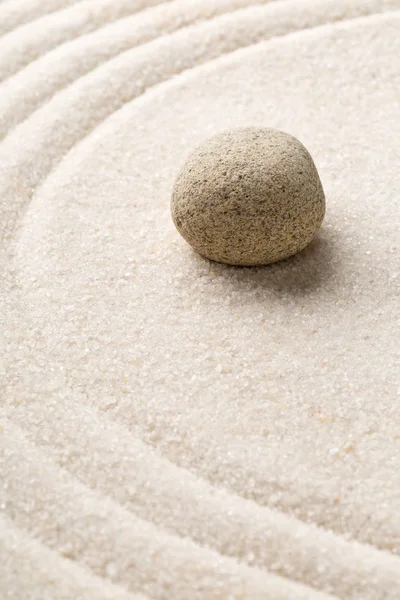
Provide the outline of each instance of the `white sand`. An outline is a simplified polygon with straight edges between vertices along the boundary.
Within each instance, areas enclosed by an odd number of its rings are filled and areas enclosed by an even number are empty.
[[[0,0],[0,201],[1,329],[5,347],[0,357],[1,426],[0,431],[0,599],[223,599],[227,598],[393,600],[400,598],[400,539],[399,272],[400,0],[281,0],[253,3],[245,0],[103,1]],[[327,196],[327,216],[320,237],[299,256],[264,269],[238,269],[210,263],[195,255],[175,231],[169,215],[170,188],[186,154],[205,137],[232,126],[273,126],[293,133],[308,147],[317,165]]]

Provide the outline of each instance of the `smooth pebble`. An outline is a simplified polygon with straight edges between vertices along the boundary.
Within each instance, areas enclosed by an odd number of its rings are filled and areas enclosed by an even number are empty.
[[[172,194],[171,211],[174,223],[185,240],[200,254],[209,259],[227,264],[248,266],[269,264],[291,256],[303,249],[310,243],[322,223],[325,212],[325,198],[318,172],[308,151],[295,137],[277,130],[265,128],[248,127],[235,129],[218,134],[203,142],[188,158],[176,180]]]

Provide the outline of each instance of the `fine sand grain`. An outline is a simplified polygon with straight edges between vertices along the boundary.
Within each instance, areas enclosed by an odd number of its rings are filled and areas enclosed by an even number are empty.
[[[21,600],[191,599],[398,600],[400,596],[400,537],[399,274],[400,0],[214,0],[129,1],[125,0],[0,0],[0,398],[0,597]],[[226,129],[246,126],[271,127],[292,133],[310,150],[325,190],[327,211],[321,232],[305,250],[291,259],[263,268],[237,268],[209,262],[192,251],[175,230],[169,213],[173,182],[188,153],[208,137]]]

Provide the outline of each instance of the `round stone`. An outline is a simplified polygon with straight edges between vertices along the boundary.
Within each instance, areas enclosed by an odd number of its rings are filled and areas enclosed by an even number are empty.
[[[274,129],[247,127],[221,133],[208,139],[190,154],[175,182],[171,205],[172,218],[178,230],[186,241],[200,254],[207,258],[218,262],[246,266],[269,264],[288,257],[305,248],[310,242],[321,225],[325,211],[325,199],[323,189],[314,163],[308,151],[297,139],[288,134]]]

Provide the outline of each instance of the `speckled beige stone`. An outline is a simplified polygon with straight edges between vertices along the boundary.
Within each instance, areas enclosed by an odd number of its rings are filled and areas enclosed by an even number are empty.
[[[211,260],[230,264],[247,266],[268,264],[288,257],[305,248],[310,242],[321,225],[325,211],[325,199],[323,189],[314,162],[305,147],[293,136],[274,129],[247,127],[224,132],[208,139],[190,155],[176,180],[172,196],[171,211],[175,225],[184,238],[198,253]]]

